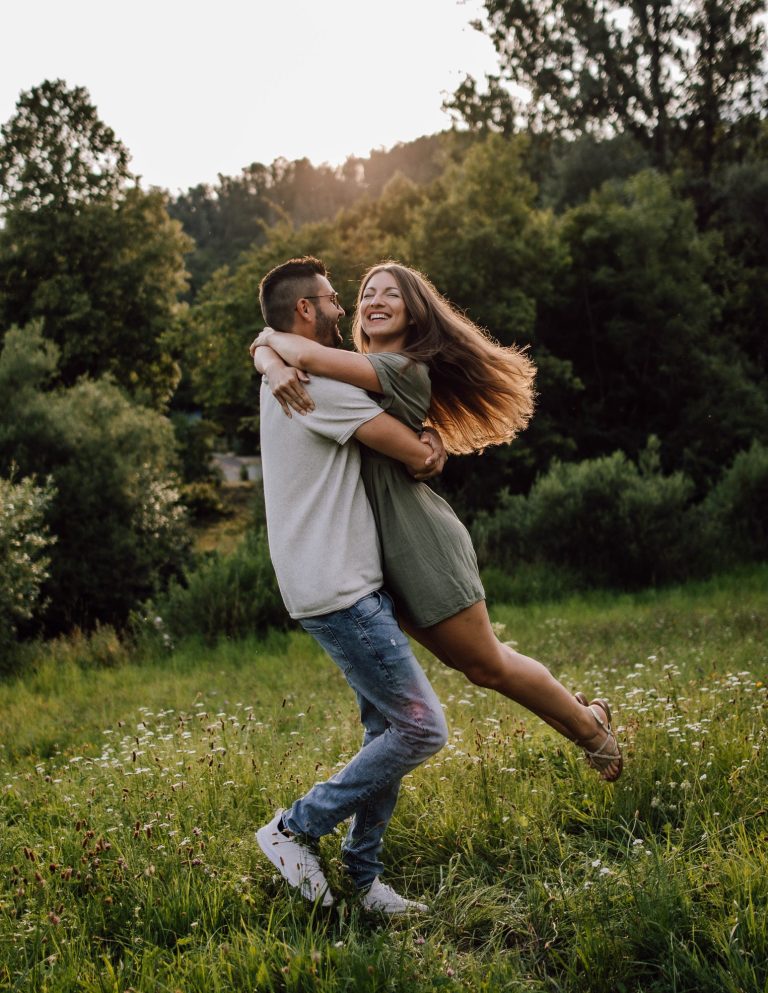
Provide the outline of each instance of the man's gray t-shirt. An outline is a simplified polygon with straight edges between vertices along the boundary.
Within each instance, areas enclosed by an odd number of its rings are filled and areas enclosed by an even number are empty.
[[[353,432],[383,411],[362,389],[314,375],[308,387],[316,408],[309,414],[286,416],[263,378],[260,395],[260,426],[262,462],[270,554],[286,608],[293,619],[316,616],[349,607],[362,597],[382,586],[381,560],[375,522],[360,478],[360,454]]]

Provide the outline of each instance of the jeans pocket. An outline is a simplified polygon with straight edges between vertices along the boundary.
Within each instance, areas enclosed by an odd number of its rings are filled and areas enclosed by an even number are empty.
[[[384,605],[383,595],[381,591],[374,591],[361,599],[354,605],[354,609],[357,619],[361,621],[368,621],[372,619],[380,613]]]

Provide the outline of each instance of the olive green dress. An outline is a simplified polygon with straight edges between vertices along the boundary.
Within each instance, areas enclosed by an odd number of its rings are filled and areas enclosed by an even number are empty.
[[[362,476],[368,498],[373,510],[381,543],[385,586],[403,615],[419,627],[429,627],[484,599],[475,552],[468,532],[447,503],[425,484],[413,480],[402,464],[362,446]],[[431,387],[427,366],[398,353],[366,354],[374,367],[382,388],[381,394],[371,394],[383,409],[414,430],[420,430],[430,405]]]

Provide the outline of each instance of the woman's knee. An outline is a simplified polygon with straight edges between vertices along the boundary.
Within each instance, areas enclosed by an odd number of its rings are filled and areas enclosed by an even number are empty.
[[[503,660],[495,656],[485,656],[466,659],[454,666],[461,671],[471,683],[480,687],[492,690],[498,690],[505,685],[507,674]]]

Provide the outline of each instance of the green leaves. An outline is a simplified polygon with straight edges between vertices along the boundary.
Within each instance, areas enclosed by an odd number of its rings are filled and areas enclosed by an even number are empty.
[[[53,356],[35,327],[8,332],[0,361],[0,472],[7,473],[15,463],[21,476],[50,476],[57,492],[45,503],[45,523],[57,540],[50,552],[49,576],[45,588],[48,600],[44,621],[48,632],[91,627],[98,621],[120,625],[140,600],[150,595],[185,563],[188,544],[184,516],[173,474],[175,448],[171,423],[152,409],[135,405],[113,382],[83,380],[69,389],[47,390],[45,379],[50,376]],[[23,534],[32,536],[38,528],[26,523]]]
[[[709,0],[624,3],[618,0],[597,4],[583,0],[485,0],[486,18],[474,26],[489,36],[498,52],[500,75],[487,77],[487,92],[480,93],[474,80],[467,77],[447,105],[471,127],[509,130],[512,117],[536,130],[567,136],[593,134],[605,136],[621,132],[633,135],[651,154],[656,167],[667,169],[683,149],[691,169],[707,175],[735,120],[759,115],[764,97],[764,28],[759,16],[765,11],[765,0]],[[507,87],[511,84],[531,94],[529,104],[516,99]]]
[[[49,559],[47,552],[54,540],[45,524],[45,514],[56,492],[49,479],[39,486],[31,476],[17,481],[12,473],[10,478],[0,478],[0,655],[3,659],[0,670],[5,670],[6,655],[19,625],[30,620],[39,608],[43,583],[48,576]]]
[[[169,219],[163,193],[128,186],[127,151],[97,115],[84,88],[68,89],[62,81],[44,83],[20,97],[16,115],[3,127],[0,148],[0,190],[5,208],[4,225],[0,233],[0,328],[41,320],[45,337],[60,347],[59,375],[68,386],[84,375],[97,376],[108,373],[140,401],[162,407],[178,384],[178,370],[164,340],[179,314],[178,295],[186,288],[183,254],[192,247],[178,223]]]
[[[15,114],[0,130],[0,203],[8,211],[30,211],[45,207],[72,208],[97,199],[113,199],[131,177],[128,167],[129,153],[112,130],[101,121],[86,89],[82,87],[69,88],[61,79],[43,83],[20,95]]]

